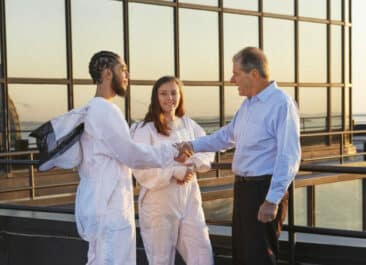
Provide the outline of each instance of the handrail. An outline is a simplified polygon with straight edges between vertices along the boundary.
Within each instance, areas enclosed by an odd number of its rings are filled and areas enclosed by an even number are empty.
[[[295,263],[296,240],[295,235],[297,232],[306,233],[310,233],[326,235],[359,238],[366,239],[366,232],[352,231],[333,229],[298,226],[294,223],[294,186],[292,183],[289,190],[289,194],[288,215],[289,213],[288,221],[288,225],[284,227],[288,232],[289,264],[294,265]],[[300,167],[300,171],[345,173],[356,174],[366,174],[366,167],[360,167],[321,165],[302,164]],[[18,205],[2,204],[0,208],[5,209],[10,209],[32,211],[72,214],[74,211],[71,209],[62,209],[55,207],[41,207]],[[31,169],[32,181],[30,187],[23,187],[23,189],[32,190],[32,200],[35,196],[35,189],[38,188],[47,188],[55,186],[60,186],[60,184],[52,185],[46,185],[35,188],[33,167],[35,160],[5,160],[1,159],[0,163],[8,163],[25,164],[30,165]],[[213,163],[211,168],[218,169],[227,169],[231,168],[231,163]],[[66,183],[69,185],[77,185],[77,181],[73,183]],[[31,159],[33,158],[33,153],[29,153]],[[0,191],[0,193],[9,191],[10,190]]]
[[[39,152],[39,151],[35,149],[33,150],[16,151],[6,152],[2,152],[0,153],[0,157],[1,157],[18,156],[23,155],[38,154]]]

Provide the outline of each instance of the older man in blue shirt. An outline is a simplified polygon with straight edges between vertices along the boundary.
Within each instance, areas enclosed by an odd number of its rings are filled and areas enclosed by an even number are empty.
[[[242,104],[230,123],[212,134],[181,145],[181,151],[192,152],[209,152],[229,149],[235,147],[232,169],[235,175],[233,220],[232,229],[233,264],[256,265],[276,265],[278,254],[278,239],[287,210],[287,191],[288,187],[298,171],[301,153],[299,138],[299,117],[296,103],[286,94],[278,88],[276,82],[270,81],[269,76],[268,63],[265,55],[260,49],[253,47],[247,47],[236,54],[233,58],[233,75],[230,82],[237,84],[239,95],[248,97]]]

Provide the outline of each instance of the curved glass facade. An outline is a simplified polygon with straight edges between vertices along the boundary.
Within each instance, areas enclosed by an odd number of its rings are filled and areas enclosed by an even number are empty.
[[[350,115],[349,45],[348,2],[343,7],[342,0],[299,0],[297,6],[293,0],[245,1],[220,1],[213,0],[191,1],[151,1],[91,0],[57,0],[51,4],[44,0],[40,1],[0,0],[2,4],[2,20],[6,26],[5,31],[1,31],[0,56],[1,68],[6,69],[6,77],[0,80],[3,86],[3,100],[13,101],[16,111],[22,116],[21,106],[28,105],[33,121],[44,122],[53,115],[47,110],[48,104],[57,93],[61,93],[57,105],[64,105],[63,111],[82,105],[94,94],[87,67],[93,53],[102,49],[115,51],[124,57],[129,66],[131,79],[130,98],[117,100],[118,104],[125,113],[128,121],[141,119],[146,111],[151,88],[155,80],[164,75],[177,75],[185,84],[187,113],[201,123],[209,133],[230,120],[242,100],[229,82],[231,76],[232,56],[240,49],[247,46],[262,47],[268,56],[272,78],[295,98],[299,104],[302,121],[302,133],[338,130],[349,127]],[[3,116],[3,130],[8,130],[9,117]],[[42,92],[33,93],[35,88],[27,89],[22,87],[42,87]],[[321,124],[309,118],[315,115],[320,116]],[[21,93],[29,94],[25,101],[19,97]],[[14,145],[2,143],[10,152]],[[39,114],[48,112],[51,116],[45,117]],[[9,104],[2,104],[2,109],[9,108]],[[207,106],[198,102],[210,102]],[[38,94],[37,100],[31,101]]]
[[[302,143],[304,152],[316,144],[326,149],[341,142],[339,138],[326,135],[335,131],[347,131],[351,124],[351,104],[352,86],[350,60],[351,28],[349,12],[349,0],[253,0],[249,1],[227,0],[222,1],[212,0],[145,1],[141,0],[28,0],[0,0],[0,134],[1,152],[35,149],[34,141],[27,136],[36,126],[72,108],[81,106],[94,96],[95,90],[88,73],[88,65],[91,55],[100,50],[111,50],[121,54],[129,66],[131,80],[127,99],[116,98],[115,102],[125,114],[129,122],[142,119],[147,111],[153,82],[163,75],[175,75],[183,80],[187,115],[194,119],[209,133],[230,121],[244,99],[238,96],[237,88],[229,82],[232,70],[232,56],[245,46],[254,46],[262,48],[268,56],[272,78],[276,80],[281,88],[298,102],[301,119],[301,131],[303,135],[318,132],[327,134],[314,140],[304,137]],[[233,155],[231,151],[217,156],[219,162],[230,162]],[[221,169],[216,175],[223,176],[228,172]],[[8,168],[0,173],[10,173]]]

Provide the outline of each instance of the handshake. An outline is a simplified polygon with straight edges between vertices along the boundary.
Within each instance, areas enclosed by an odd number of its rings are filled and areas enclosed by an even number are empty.
[[[174,158],[174,160],[180,163],[184,163],[194,154],[193,147],[191,143],[192,142],[180,142],[182,143],[177,143],[173,145],[178,151],[178,155]],[[182,185],[189,182],[193,177],[195,172],[195,165],[192,163],[187,163],[189,164],[185,164],[186,168],[185,174],[183,179],[179,179],[176,177],[177,184]]]
[[[187,159],[188,159],[194,154],[193,147],[191,143],[192,142],[180,142],[182,143],[178,143],[174,144],[174,147],[179,151],[178,156],[174,158],[174,160],[181,163],[185,163]]]

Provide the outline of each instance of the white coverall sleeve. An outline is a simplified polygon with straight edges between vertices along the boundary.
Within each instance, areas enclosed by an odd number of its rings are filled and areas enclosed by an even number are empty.
[[[114,106],[111,104],[105,104],[99,108],[90,109],[86,119],[90,118],[90,122],[86,121],[85,124],[89,127],[84,129],[95,132],[94,137],[96,137],[105,145],[109,155],[121,163],[126,165],[131,168],[147,168],[166,167],[170,166],[175,162],[174,159],[178,154],[178,150],[170,144],[163,144],[157,147],[150,146],[150,145],[134,143],[131,138],[129,128],[127,123],[118,107]]]
[[[158,188],[166,186],[170,183],[171,178],[174,177],[178,179],[183,180],[186,173],[187,167],[182,165],[181,167],[177,162],[174,166],[163,168],[136,169],[133,169],[133,174],[139,183],[147,189]],[[153,131],[149,130],[148,125],[142,127],[139,124],[132,133],[132,139],[137,143],[141,143],[151,145],[153,145],[152,138]]]
[[[215,154],[211,152],[207,152],[203,153],[196,153],[185,163],[193,163],[196,171],[201,173],[206,172],[211,168],[211,163],[212,161],[213,163]],[[195,139],[206,135],[206,134],[202,127],[201,127],[194,121],[190,119],[190,124],[192,127],[194,133],[194,137]]]

